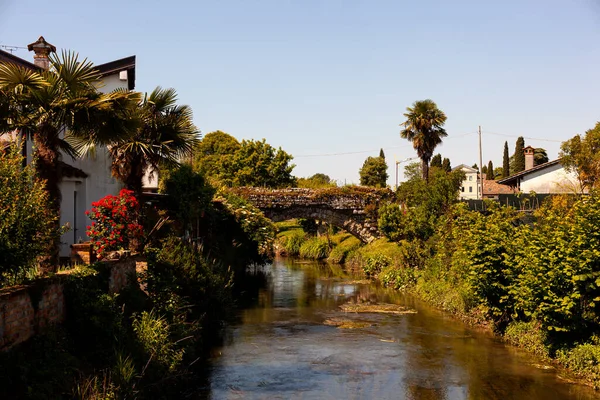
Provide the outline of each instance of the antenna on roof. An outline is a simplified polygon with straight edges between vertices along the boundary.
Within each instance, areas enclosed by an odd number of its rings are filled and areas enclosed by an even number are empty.
[[[26,47],[17,46],[5,45],[0,44],[0,48],[2,48],[12,54],[19,49],[26,49]]]

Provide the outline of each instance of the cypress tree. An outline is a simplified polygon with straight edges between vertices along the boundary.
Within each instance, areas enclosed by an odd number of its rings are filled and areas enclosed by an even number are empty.
[[[385,155],[383,150],[381,147],[379,157],[385,160]]]
[[[503,157],[503,166],[502,177],[504,178],[508,177],[510,173],[509,154],[508,143],[505,141]]]
[[[514,158],[514,171],[511,173],[517,173],[525,170],[525,158],[524,151],[525,143],[523,137],[519,137],[516,142],[515,148],[515,152],[513,156]]]
[[[452,168],[451,169],[451,164],[449,158],[444,158],[442,164],[442,169],[447,172],[451,172]]]
[[[443,168],[442,167],[442,158],[441,154],[438,153],[437,155],[433,156],[430,162],[430,166],[433,167]]]
[[[488,162],[487,171],[487,179],[493,180],[494,178],[495,180],[494,173],[494,169],[492,161],[491,160]]]

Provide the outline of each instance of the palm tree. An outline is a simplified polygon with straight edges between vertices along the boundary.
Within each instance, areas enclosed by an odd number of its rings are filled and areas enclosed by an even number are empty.
[[[91,138],[98,143],[106,143],[131,129],[130,122],[123,112],[139,101],[139,97],[134,93],[117,92],[108,94],[99,93],[97,86],[101,78],[99,73],[87,59],[80,61],[77,54],[69,52],[63,52],[60,58],[55,55],[50,56],[50,69],[35,71],[10,63],[0,65],[0,134],[18,132],[32,139],[35,145],[36,170],[39,177],[45,181],[45,188],[49,192],[51,212],[60,215],[61,195],[59,185],[61,178],[61,152],[74,158],[79,154],[68,139],[74,137]],[[58,255],[59,235],[57,235],[48,263],[56,263]]]
[[[198,140],[199,132],[192,120],[192,109],[186,105],[176,105],[177,95],[174,89],[164,89],[157,87],[150,95],[146,94],[141,102],[131,111],[140,124],[132,135],[125,137],[109,146],[109,152],[112,157],[112,174],[138,195],[142,193],[142,181],[145,173],[157,171],[160,166],[172,167],[177,166],[182,158],[191,155],[194,146]]]
[[[442,138],[448,136],[443,127],[447,117],[437,106],[432,100],[428,99],[427,100],[417,101],[413,103],[412,107],[407,107],[407,112],[403,115],[408,119],[400,125],[405,128],[400,132],[401,137],[412,141],[415,150],[422,163],[422,176],[424,180],[428,181],[429,163],[433,155],[436,146],[442,142]]]

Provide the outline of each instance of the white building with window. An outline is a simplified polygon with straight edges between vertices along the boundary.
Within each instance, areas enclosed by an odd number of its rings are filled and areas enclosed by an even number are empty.
[[[61,237],[60,257],[69,257],[71,244],[88,240],[86,233],[86,226],[92,223],[84,213],[91,208],[91,203],[109,194],[116,195],[123,186],[121,182],[115,180],[111,173],[111,160],[106,147],[99,146],[95,155],[91,156],[83,156],[74,160],[63,154],[62,159],[62,179],[59,185],[62,194],[60,224],[64,225],[68,224],[72,228]],[[131,56],[95,66],[95,69],[100,73],[102,81],[99,90],[106,93],[118,88],[132,90],[135,86],[135,56]],[[0,63],[11,63],[35,71],[48,70],[49,64],[48,54],[57,51],[55,47],[41,38],[27,47],[35,53],[33,63],[15,56],[0,49]],[[27,161],[31,162],[33,151],[33,143],[29,140],[25,143],[24,151],[27,156]]]
[[[480,186],[478,173],[477,169],[462,164],[452,169],[455,170],[462,170],[465,174],[465,178],[462,183],[459,194],[461,200],[472,200],[479,199],[481,190]]]

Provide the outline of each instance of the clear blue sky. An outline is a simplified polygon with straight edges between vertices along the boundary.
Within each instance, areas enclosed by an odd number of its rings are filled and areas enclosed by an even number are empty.
[[[349,0],[125,1],[106,0],[101,2],[0,0],[0,45],[26,46],[42,35],[58,48],[75,50],[98,64],[136,54],[137,91],[150,91],[157,85],[176,88],[181,101],[194,109],[195,123],[205,133],[220,129],[240,139],[264,139],[294,155],[295,175],[305,177],[321,171],[340,181],[358,182],[358,170],[366,157],[384,148],[390,167],[390,185],[394,179],[394,158],[403,159],[416,155],[410,144],[398,136],[405,109],[416,100],[432,98],[448,117],[446,126],[449,136],[438,150],[455,165],[478,162],[476,127],[482,125],[484,163],[491,159],[496,167],[501,165],[503,144],[507,139],[512,153],[517,135],[539,139],[526,139],[526,145],[546,148],[551,159],[557,158],[560,142],[592,127],[600,118],[600,0],[410,1]],[[14,54],[31,61],[33,55],[22,49]],[[354,153],[334,156],[309,156],[334,153]]]

